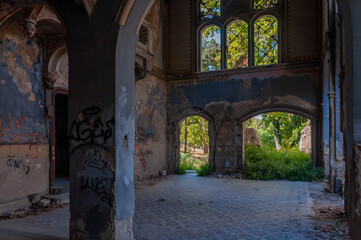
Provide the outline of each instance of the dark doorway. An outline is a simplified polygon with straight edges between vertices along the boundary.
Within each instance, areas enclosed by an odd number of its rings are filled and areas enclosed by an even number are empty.
[[[55,179],[64,178],[69,178],[69,152],[68,135],[67,131],[68,127],[68,95],[57,94],[55,97]]]

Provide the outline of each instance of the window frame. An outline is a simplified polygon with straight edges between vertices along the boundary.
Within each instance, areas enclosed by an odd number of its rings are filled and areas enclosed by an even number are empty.
[[[251,66],[251,59],[250,42],[250,38],[251,34],[250,27],[249,22],[250,24],[250,20],[242,17],[242,18],[233,19],[230,21],[225,23],[225,46],[225,54],[226,68],[224,69],[236,69],[234,68],[228,68],[228,41],[227,43],[228,28],[233,24],[237,22],[245,22],[248,26],[248,66],[246,67],[241,67],[243,68],[247,68]]]
[[[225,70],[239,70],[257,67],[266,67],[280,64],[284,62],[283,50],[284,46],[283,33],[285,27],[284,24],[284,17],[285,13],[284,8],[284,0],[278,0],[278,6],[273,8],[256,10],[254,8],[255,0],[248,0],[250,3],[250,7],[247,12],[235,16],[230,14],[226,16],[224,14],[224,0],[221,0],[220,7],[221,5],[221,16],[210,19],[201,19],[200,8],[200,2],[203,0],[194,1],[196,5],[194,9],[196,10],[194,16],[195,18],[193,30],[194,30],[195,44],[195,68],[196,72],[215,72]],[[278,19],[278,64],[255,66],[255,50],[254,35],[255,31],[254,24],[260,17],[270,15]],[[228,27],[234,22],[240,20],[245,21],[248,25],[248,29],[249,45],[248,49],[249,65],[248,67],[234,68],[227,68],[227,33]],[[202,71],[201,56],[202,58],[201,32],[207,25],[215,25],[221,28],[221,70],[211,71]]]
[[[221,39],[220,40],[221,52],[221,56],[223,53],[223,43],[222,30],[222,26],[221,26],[216,23],[214,23],[211,21],[206,24],[200,26],[202,26],[198,31],[199,50],[199,66],[200,72],[215,72],[213,71],[202,71],[202,32],[209,27],[215,26],[219,28],[220,30]],[[222,55],[221,58],[221,69],[219,70],[214,70],[217,71],[223,70],[223,57]]]

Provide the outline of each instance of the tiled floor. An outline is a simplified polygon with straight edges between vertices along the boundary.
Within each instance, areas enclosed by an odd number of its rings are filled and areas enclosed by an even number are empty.
[[[228,239],[264,239],[270,240],[293,239],[305,239],[311,223],[308,216],[312,214],[312,202],[310,196],[308,183],[281,181],[254,181],[228,178],[198,177],[194,174],[187,174],[182,176],[173,175],[153,186],[146,186],[136,189],[136,209],[133,228],[137,240],[170,240],[195,239],[199,240]],[[0,240],[28,240],[33,239],[50,240],[59,240],[68,239],[69,213],[69,208],[62,208],[46,214],[7,221],[0,221]]]
[[[136,191],[136,211],[134,221],[134,232],[137,240],[168,240],[195,239],[199,240],[228,239],[265,239],[269,240],[294,239],[304,239],[311,224],[308,216],[312,214],[312,201],[310,197],[308,183],[281,181],[254,181],[229,178],[198,177],[194,174],[187,174],[182,176],[170,176],[159,184],[154,186],[144,188]]]

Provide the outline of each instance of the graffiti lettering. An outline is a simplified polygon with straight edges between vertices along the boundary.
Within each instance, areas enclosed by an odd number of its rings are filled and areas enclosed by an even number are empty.
[[[104,178],[87,176],[81,176],[81,189],[90,189],[99,195],[100,195],[102,201],[106,202],[107,203],[111,206],[112,206],[112,197],[111,193],[108,192],[111,187],[111,184],[108,178]]]
[[[99,196],[102,201],[108,204],[112,208],[112,190],[115,177],[114,176],[114,172],[109,164],[104,157],[109,155],[103,151],[107,151],[99,148],[95,149],[90,149],[86,151],[85,157],[82,163],[86,169],[80,172],[80,191],[87,189],[91,190]]]
[[[108,167],[108,163],[103,158],[100,151],[96,149],[91,151],[86,155],[86,157],[83,162],[83,165],[86,166],[97,169],[98,170],[105,174],[107,173],[105,172]]]
[[[108,139],[112,137],[114,132],[115,119],[112,117],[108,120],[104,122],[98,115],[102,111],[97,107],[90,107],[83,111],[84,118],[81,120],[74,120],[71,125],[70,130],[69,136],[69,140],[73,142],[76,147],[82,146],[90,144],[106,144]]]
[[[23,159],[22,158],[18,158],[15,156],[8,156],[6,163],[6,165],[9,169],[10,168],[14,170],[12,171],[21,170],[25,172],[25,174],[29,174],[30,170],[30,167],[26,165]]]
[[[0,117],[0,144],[8,143],[13,144],[24,144],[28,143],[33,144],[45,144],[46,142],[46,138],[44,135],[37,132],[27,132],[26,126],[26,121],[25,117],[17,118],[13,119],[12,115],[10,114],[9,113],[8,120],[8,125],[4,124],[3,118]]]

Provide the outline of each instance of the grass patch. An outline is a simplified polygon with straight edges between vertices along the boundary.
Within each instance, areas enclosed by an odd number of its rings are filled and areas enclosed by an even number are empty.
[[[207,176],[212,174],[212,170],[210,168],[208,163],[201,165],[197,171],[196,169],[196,171],[199,177],[200,176]]]
[[[270,180],[281,179],[295,181],[321,181],[324,177],[324,168],[313,168],[310,155],[296,150],[291,150],[287,149],[278,151],[276,149],[267,147],[246,146],[245,151],[245,159],[248,172],[244,177],[248,179],[261,180]]]
[[[212,170],[210,168],[208,163],[206,163],[200,158],[193,159],[190,154],[181,154],[180,157],[180,166],[178,170],[175,172],[180,175],[187,173],[186,172],[186,170],[196,170],[198,176],[207,176],[212,174]]]

